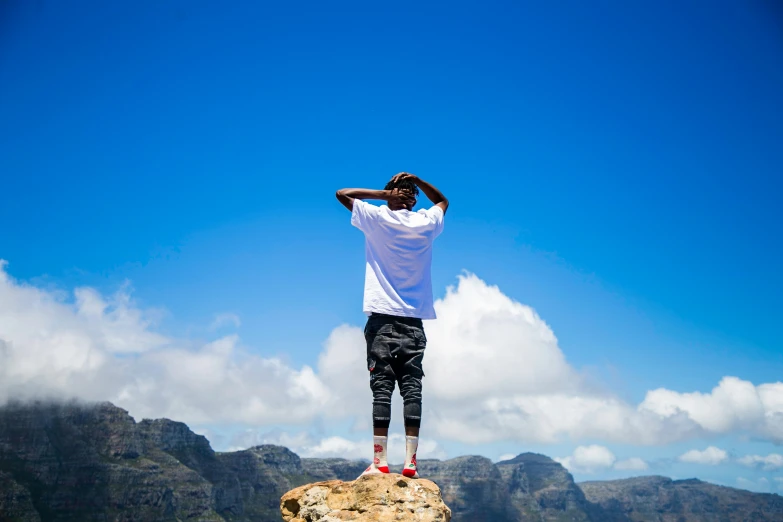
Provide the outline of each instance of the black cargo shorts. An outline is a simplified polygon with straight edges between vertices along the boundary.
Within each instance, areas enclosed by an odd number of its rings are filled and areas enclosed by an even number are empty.
[[[419,426],[421,417],[422,381],[424,374],[422,362],[427,341],[421,319],[373,313],[368,319],[364,332],[367,349],[367,367],[370,373],[370,385],[373,395],[373,422],[375,427],[388,427],[392,394],[395,388],[398,383],[403,400],[405,426]]]

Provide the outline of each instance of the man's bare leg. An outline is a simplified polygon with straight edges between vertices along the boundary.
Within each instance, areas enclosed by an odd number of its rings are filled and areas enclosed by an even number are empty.
[[[405,426],[405,432],[406,436],[414,436],[418,437],[420,429],[419,427],[415,427]],[[373,435],[375,436],[388,437],[388,428],[373,428]]]

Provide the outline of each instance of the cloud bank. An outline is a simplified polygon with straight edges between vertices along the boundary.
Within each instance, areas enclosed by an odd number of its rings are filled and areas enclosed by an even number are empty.
[[[109,400],[127,409],[136,417],[167,417],[195,424],[233,423],[254,426],[307,425],[317,419],[367,419],[371,402],[361,326],[339,325],[327,336],[315,366],[293,366],[275,358],[264,358],[245,348],[235,333],[203,343],[158,334],[159,313],[137,307],[126,286],[107,297],[89,288],[77,288],[72,293],[54,292],[12,279],[0,262],[0,403],[12,398],[76,397],[88,400]],[[682,392],[664,389],[651,390],[640,404],[630,404],[609,393],[589,387],[566,359],[550,326],[530,307],[515,301],[473,274],[464,274],[435,305],[439,319],[425,325],[428,342],[425,364],[425,431],[440,440],[481,443],[503,440],[531,443],[595,440],[642,445],[652,445],[729,433],[743,433],[777,443],[783,442],[783,382],[756,384],[727,375],[710,392]],[[598,459],[602,452],[594,448],[569,457],[573,463]],[[612,462],[619,469],[643,469],[643,460]],[[240,324],[234,317],[223,316],[217,326]],[[313,448],[313,455],[327,451]]]
[[[727,451],[714,446],[710,446],[703,450],[692,449],[679,456],[677,460],[681,462],[706,465],[714,465],[733,463],[739,464],[746,467],[759,469],[765,471],[775,471],[783,469],[783,455],[776,453],[771,453],[765,456],[761,455],[747,455],[740,457],[731,457]]]
[[[611,469],[620,470],[625,470],[642,471],[648,469],[648,464],[643,459],[636,457],[618,461],[613,453],[606,447],[599,445],[591,445],[587,446],[578,446],[570,456],[554,459],[572,472],[590,474]]]
[[[262,444],[275,444],[287,447],[302,457],[323,458],[334,458],[367,459],[371,456],[368,452],[368,448],[372,448],[373,442],[370,435],[358,441],[349,440],[338,436],[329,436],[318,440],[306,431],[293,434],[276,430],[260,434],[257,430],[248,429],[235,435],[232,439],[228,451],[238,450]],[[387,453],[389,462],[393,464],[403,464],[405,457],[405,437],[399,433],[390,433]],[[419,453],[429,458],[442,459],[447,457],[446,453],[435,440],[424,437],[419,440]]]
[[[691,450],[679,456],[678,459],[682,462],[709,465],[718,465],[728,460],[728,454],[726,451],[714,446],[710,446],[703,451],[695,450]]]
[[[745,466],[761,468],[765,471],[773,471],[783,469],[783,455],[779,454],[773,453],[766,456],[756,455],[747,455],[738,459],[737,462]]]

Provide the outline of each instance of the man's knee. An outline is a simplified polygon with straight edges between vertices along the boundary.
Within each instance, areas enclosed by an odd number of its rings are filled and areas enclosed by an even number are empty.
[[[407,427],[420,427],[422,410],[421,401],[417,401],[405,402],[403,407],[404,421],[404,425]]]
[[[400,391],[403,398],[404,405],[403,409],[404,417],[404,423],[406,427],[420,427],[422,405],[422,384],[421,379],[409,374],[402,379],[400,386]]]
[[[379,402],[373,402],[373,428],[389,428],[391,415],[391,403]]]

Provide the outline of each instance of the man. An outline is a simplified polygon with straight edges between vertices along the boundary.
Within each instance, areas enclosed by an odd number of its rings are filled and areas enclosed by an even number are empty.
[[[406,457],[402,473],[407,477],[418,478],[416,456],[421,416],[422,363],[426,342],[422,319],[435,319],[431,278],[432,243],[441,232],[449,202],[438,189],[412,174],[403,172],[395,175],[383,190],[357,189],[340,189],[336,195],[339,201],[352,212],[351,223],[365,234],[366,269],[363,310],[369,317],[364,331],[367,348],[367,361],[373,398],[374,460],[363,474],[389,473],[386,453],[391,411],[392,394],[397,382],[403,399],[406,440]],[[413,212],[420,189],[435,206]],[[364,199],[386,201],[387,205],[377,206],[366,203]]]

